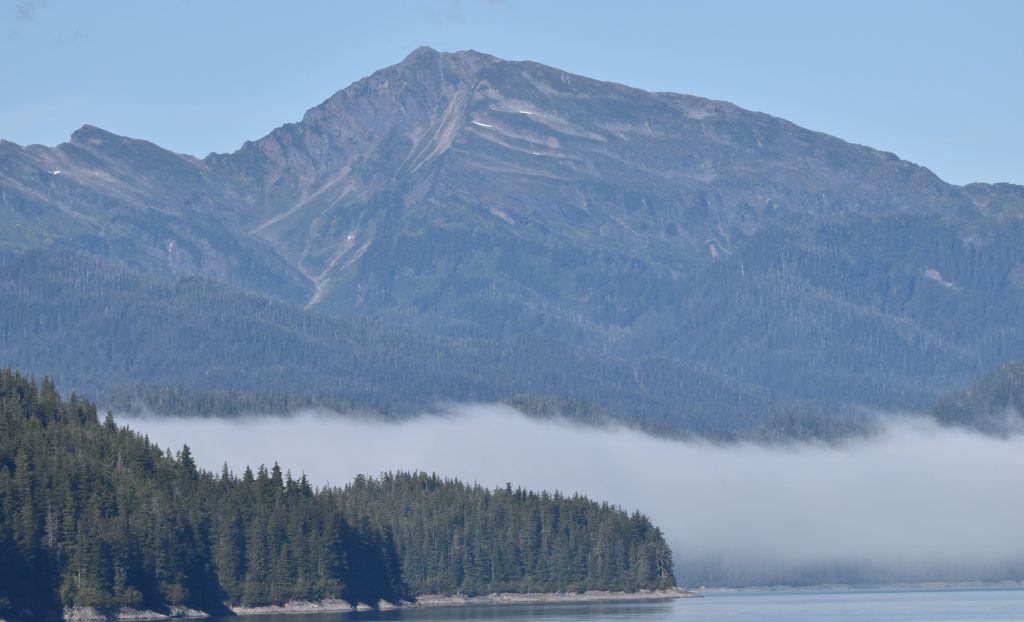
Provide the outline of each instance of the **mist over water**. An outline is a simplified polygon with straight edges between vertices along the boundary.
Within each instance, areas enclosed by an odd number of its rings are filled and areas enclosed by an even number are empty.
[[[1000,439],[907,417],[888,417],[881,435],[834,446],[815,444],[764,446],[661,439],[620,427],[583,427],[559,420],[537,420],[504,406],[468,405],[397,422],[310,412],[284,417],[258,416],[232,419],[118,418],[119,422],[148,435],[162,446],[177,449],[187,442],[200,466],[217,472],[225,460],[234,472],[276,461],[297,476],[304,472],[315,485],[343,485],[359,473],[375,475],[388,470],[424,470],[492,487],[506,485],[582,494],[647,514],[663,530],[676,558],[678,580],[690,586],[1024,579],[1024,435]]]

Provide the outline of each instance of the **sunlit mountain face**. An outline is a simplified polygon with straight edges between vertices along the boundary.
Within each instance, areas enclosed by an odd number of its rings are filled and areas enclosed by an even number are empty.
[[[0,281],[3,360],[28,371],[54,373],[61,385],[133,403],[199,404],[225,392],[260,393],[268,402],[345,404],[401,415],[444,400],[509,401],[531,412],[572,412],[580,419],[618,418],[659,431],[727,438],[838,437],[865,431],[864,409],[914,409],[1010,360],[1024,357],[1024,335],[1017,329],[1024,306],[1024,189],[1004,184],[949,185],[921,166],[723,102],[600,82],[530,62],[510,62],[476,52],[441,53],[421,47],[403,61],[349,86],[303,116],[230,154],[213,154],[201,160],[86,125],[55,148],[0,143]],[[29,325],[46,328],[50,337],[29,336]],[[174,394],[185,384],[202,396]]]

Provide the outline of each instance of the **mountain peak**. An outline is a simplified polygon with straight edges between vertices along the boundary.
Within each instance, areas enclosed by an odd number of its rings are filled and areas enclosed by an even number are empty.
[[[76,145],[87,144],[95,144],[110,139],[120,139],[124,138],[101,128],[89,124],[85,124],[72,133],[69,142]]]
[[[381,71],[410,69],[425,67],[453,67],[458,68],[459,72],[465,74],[471,74],[485,67],[503,61],[500,58],[473,50],[463,50],[452,52],[442,52],[428,46],[421,46],[413,51],[399,63]]]
[[[438,57],[441,53],[429,46],[420,46],[407,55],[399,64],[403,64],[427,57]]]
[[[411,52],[398,64],[400,65],[427,58],[435,59],[439,58],[448,57],[462,60],[467,59],[475,59],[492,61],[502,61],[498,57],[471,49],[448,52],[439,51],[429,46],[420,46]]]

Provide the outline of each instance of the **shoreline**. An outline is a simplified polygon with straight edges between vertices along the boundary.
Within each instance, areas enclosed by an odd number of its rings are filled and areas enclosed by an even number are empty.
[[[966,590],[1001,589],[1024,589],[1024,581],[1002,581],[928,582],[869,583],[855,584],[819,584],[804,586],[776,585],[764,586],[732,587],[717,587],[703,586],[692,589],[699,593],[731,593],[754,592],[802,592],[825,591],[874,591],[883,590],[904,591],[919,590],[923,591],[932,590],[953,590],[962,589]]]
[[[225,606],[236,616],[364,612],[376,610],[381,611],[452,606],[481,605],[549,604],[568,603],[649,601],[682,598],[701,598],[700,594],[677,587],[660,590],[642,590],[635,592],[619,592],[594,590],[581,593],[563,592],[516,593],[510,592],[473,596],[457,595],[428,594],[416,597],[415,601],[402,601],[396,603],[380,600],[375,607],[362,602],[354,604],[338,599],[318,601],[291,601],[281,605],[251,606]],[[167,613],[123,607],[114,611],[104,612],[92,607],[76,607],[64,609],[63,621],[70,622],[108,622],[112,621],[139,622],[154,620],[187,619],[200,619],[214,616],[205,612],[176,605]]]
[[[606,602],[636,602],[685,598],[702,598],[703,594],[757,592],[867,591],[888,590],[1024,589],[1024,581],[1002,581],[998,582],[936,582],[859,585],[823,584],[812,586],[768,586],[737,588],[701,587],[688,590],[678,587],[661,590],[642,590],[635,592],[590,591],[582,593],[564,592],[517,593],[511,592],[473,596],[457,595],[428,594],[417,597],[415,601],[402,601],[395,603],[380,600],[375,607],[364,603],[352,604],[339,598],[319,601],[291,601],[281,605],[224,607],[232,613],[223,616],[181,606],[171,606],[166,613],[127,607],[101,611],[92,607],[80,607],[66,608],[62,617],[37,619],[72,622],[142,622],[156,620],[183,620],[233,616],[341,613],[474,605],[513,605]]]
[[[593,590],[578,594],[569,592],[515,593],[495,593],[478,596],[464,596],[424,595],[417,598],[416,602],[409,604],[409,608],[418,608],[454,605],[491,605],[596,602],[620,602],[658,600],[681,598],[701,598],[700,594],[677,587],[660,590],[642,590],[635,592],[618,592]]]

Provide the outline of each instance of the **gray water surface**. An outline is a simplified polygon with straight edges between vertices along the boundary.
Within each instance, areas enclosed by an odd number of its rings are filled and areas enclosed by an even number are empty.
[[[377,612],[268,616],[243,616],[221,619],[216,622],[348,622],[602,622],[780,622],[803,621],[826,622],[974,622],[1005,621],[1024,622],[1024,589],[992,589],[810,591],[806,592],[736,592],[707,594],[705,598],[636,602],[450,606]]]

